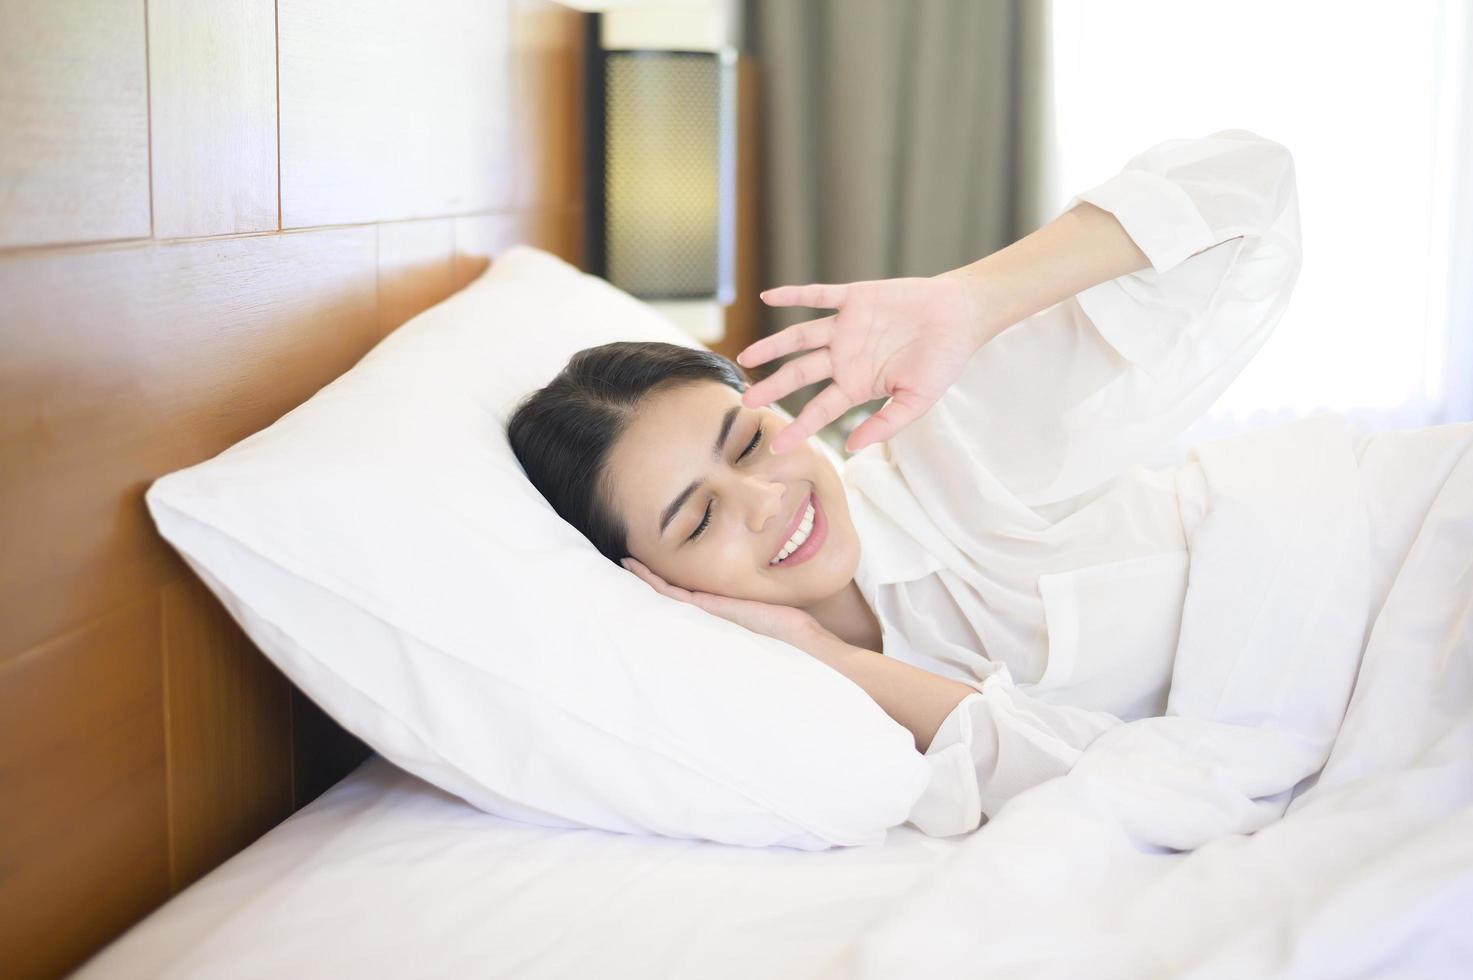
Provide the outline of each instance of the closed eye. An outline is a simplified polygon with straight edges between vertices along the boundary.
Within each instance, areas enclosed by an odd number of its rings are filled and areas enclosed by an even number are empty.
[[[750,444],[737,458],[738,462],[743,459],[756,450],[763,437],[763,428],[759,425]]]
[[[763,439],[764,429],[759,425],[750,443],[737,458],[738,463],[757,449]],[[709,525],[711,518],[711,505],[708,503],[703,519],[687,540],[695,540]]]
[[[708,502],[702,521],[689,537],[687,541],[694,540],[706,529],[710,522],[711,518],[711,506]]]

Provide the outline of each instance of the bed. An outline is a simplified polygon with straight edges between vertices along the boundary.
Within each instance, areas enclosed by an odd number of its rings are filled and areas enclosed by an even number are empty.
[[[1355,691],[1324,772],[1297,791],[1284,816],[1266,820],[1225,807],[1216,792],[1235,778],[1233,759],[1200,768],[1196,752],[1233,747],[1181,717],[1142,720],[1093,746],[1073,772],[1020,795],[980,832],[934,839],[907,825],[891,829],[883,845],[813,852],[535,826],[486,814],[372,756],[333,788],[179,895],[84,966],[78,977],[418,976],[914,977],[1367,976],[1452,977],[1466,975],[1473,947],[1466,925],[1473,901],[1473,571],[1473,423],[1357,437],[1358,478],[1344,497],[1369,513],[1372,628],[1339,647],[1357,658]],[[1332,513],[1340,502],[1239,466],[1239,477]],[[1340,423],[1325,416],[1277,431],[1301,452]],[[1184,724],[1193,754],[1175,752],[1172,723]],[[1282,533],[1261,512],[1251,520],[1267,537]],[[1226,529],[1233,543],[1260,532],[1242,525]],[[1322,611],[1332,622],[1347,619],[1333,598]],[[1283,651],[1268,626],[1259,649]],[[1271,553],[1266,537],[1247,550]],[[1199,535],[1199,553],[1217,545]]]
[[[314,802],[199,882],[93,960],[76,976],[113,978],[319,976],[815,978],[834,975],[847,951],[914,883],[955,852],[959,840],[928,837],[909,827],[893,833],[885,846],[810,853],[789,848],[753,848],[599,831],[544,828],[487,815],[374,757]]]

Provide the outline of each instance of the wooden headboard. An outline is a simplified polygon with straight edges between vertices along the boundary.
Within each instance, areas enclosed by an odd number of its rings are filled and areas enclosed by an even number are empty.
[[[0,9],[0,556],[0,972],[9,977],[58,976],[329,786],[367,754],[270,666],[154,529],[141,495],[157,476],[207,458],[269,424],[347,369],[389,331],[471,280],[499,248],[524,240],[581,263],[584,16],[541,0],[443,0],[419,4],[331,0],[8,0]]]

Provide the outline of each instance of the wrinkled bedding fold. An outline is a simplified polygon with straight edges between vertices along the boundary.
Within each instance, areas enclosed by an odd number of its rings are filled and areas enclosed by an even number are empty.
[[[855,949],[844,975],[864,977],[940,976],[1457,976],[1473,959],[1473,716],[1473,423],[1361,437],[1336,415],[1206,444],[1192,452],[1205,477],[1168,714],[1124,724],[1094,741],[1071,772],[1015,797]]]

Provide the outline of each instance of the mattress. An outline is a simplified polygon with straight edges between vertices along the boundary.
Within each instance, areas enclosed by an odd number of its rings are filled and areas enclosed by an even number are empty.
[[[812,978],[844,975],[843,958],[856,941],[894,910],[914,884],[955,851],[963,838],[931,838],[906,825],[890,830],[885,845],[812,852],[776,847],[763,849],[591,830],[550,829],[492,817],[373,756],[336,786],[180,894],[93,958],[75,975],[82,978],[447,977],[583,978],[591,977]]]

